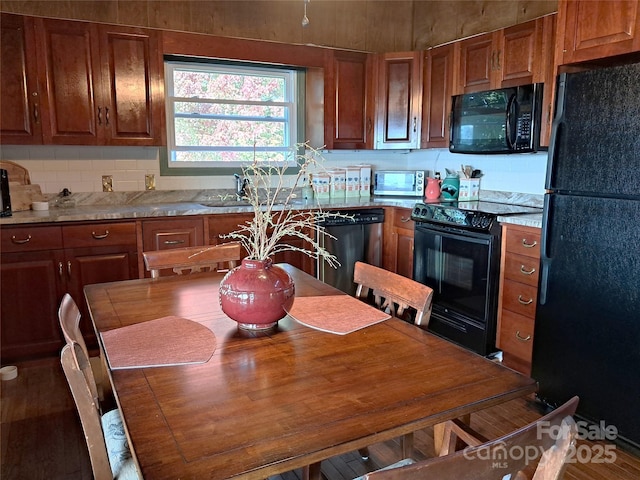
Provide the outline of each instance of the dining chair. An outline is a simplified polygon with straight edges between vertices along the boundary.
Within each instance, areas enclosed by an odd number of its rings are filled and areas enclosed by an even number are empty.
[[[186,247],[166,250],[148,251],[142,253],[147,271],[151,271],[151,278],[159,278],[161,270],[170,269],[178,275],[194,273],[204,271],[217,271],[219,264],[227,263],[229,269],[233,269],[241,258],[241,244],[233,242],[217,245]]]
[[[430,479],[453,480],[492,480],[499,479],[526,480],[556,480],[561,478],[567,462],[574,451],[577,434],[577,427],[572,417],[575,413],[579,401],[579,397],[573,397],[563,405],[537,420],[513,432],[488,442],[474,438],[466,427],[456,420],[445,422],[445,445],[440,456],[417,462],[408,459],[388,467],[360,476],[357,480],[419,480]],[[459,437],[469,446],[456,452],[451,451]]]
[[[368,299],[371,292],[376,306],[394,316],[402,317],[409,308],[415,310],[415,316],[413,323],[423,328],[427,328],[431,314],[433,294],[433,289],[409,278],[357,260],[354,267],[354,281],[357,285],[356,296],[361,299]]]
[[[95,480],[115,479],[122,480],[137,479],[141,478],[130,450],[119,409],[115,409],[102,414],[89,361],[80,344],[72,340],[64,346],[61,352],[61,363],[71,391],[78,412],[88,448],[93,473]]]
[[[91,366],[92,380],[91,385],[97,389],[97,394],[100,400],[104,401],[110,389],[105,386],[104,378],[107,378],[106,369],[100,357],[90,357],[84,338],[80,329],[81,314],[77,305],[70,294],[66,293],[63,297],[58,310],[58,315],[60,326],[67,344],[75,343],[79,345],[82,350],[84,355],[89,361]]]

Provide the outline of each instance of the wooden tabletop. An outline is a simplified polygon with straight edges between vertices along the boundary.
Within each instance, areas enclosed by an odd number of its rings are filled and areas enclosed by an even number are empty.
[[[286,316],[271,333],[251,335],[238,330],[237,324],[222,313],[218,300],[219,273],[96,284],[84,288],[94,326],[100,332],[169,315],[180,316],[206,325],[216,336],[216,349],[210,361],[203,364],[110,371],[110,376],[135,454],[146,479],[205,478],[264,478],[316,462],[498,404],[536,391],[534,381],[403,321],[394,318],[346,335],[336,335],[304,327]],[[339,292],[289,265],[283,265],[294,278],[297,296],[334,295]]]

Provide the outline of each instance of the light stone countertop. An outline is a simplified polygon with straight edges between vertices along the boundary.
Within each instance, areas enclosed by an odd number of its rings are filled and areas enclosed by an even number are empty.
[[[179,202],[175,203],[107,205],[103,204],[83,205],[71,208],[51,207],[45,211],[28,211],[14,212],[12,216],[0,219],[0,226],[43,223],[71,222],[78,221],[127,220],[145,218],[167,217],[222,214],[252,212],[253,208],[245,203],[227,202],[218,206],[213,202]],[[295,209],[329,209],[371,207],[387,207],[394,206],[406,208],[412,208],[420,198],[400,198],[359,197],[355,198],[327,199],[306,201],[297,200],[290,205]],[[283,209],[282,205],[275,205],[274,210]]]
[[[542,228],[542,213],[535,213],[533,214],[525,214],[506,216],[498,216],[497,221],[503,224],[513,224],[537,228]]]

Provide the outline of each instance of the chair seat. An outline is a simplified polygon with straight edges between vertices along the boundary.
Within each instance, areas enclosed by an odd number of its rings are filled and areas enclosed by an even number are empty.
[[[138,472],[130,450],[124,427],[119,410],[115,409],[108,412],[102,415],[101,420],[108,457],[114,479],[119,480],[137,480],[141,478]]]

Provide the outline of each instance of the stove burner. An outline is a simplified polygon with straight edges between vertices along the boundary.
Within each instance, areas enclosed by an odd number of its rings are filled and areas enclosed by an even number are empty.
[[[500,216],[534,213],[541,213],[542,209],[527,206],[480,201],[472,202],[450,202],[428,203],[415,203],[411,216],[414,221],[454,225],[475,230],[487,231],[491,230],[496,218]]]

